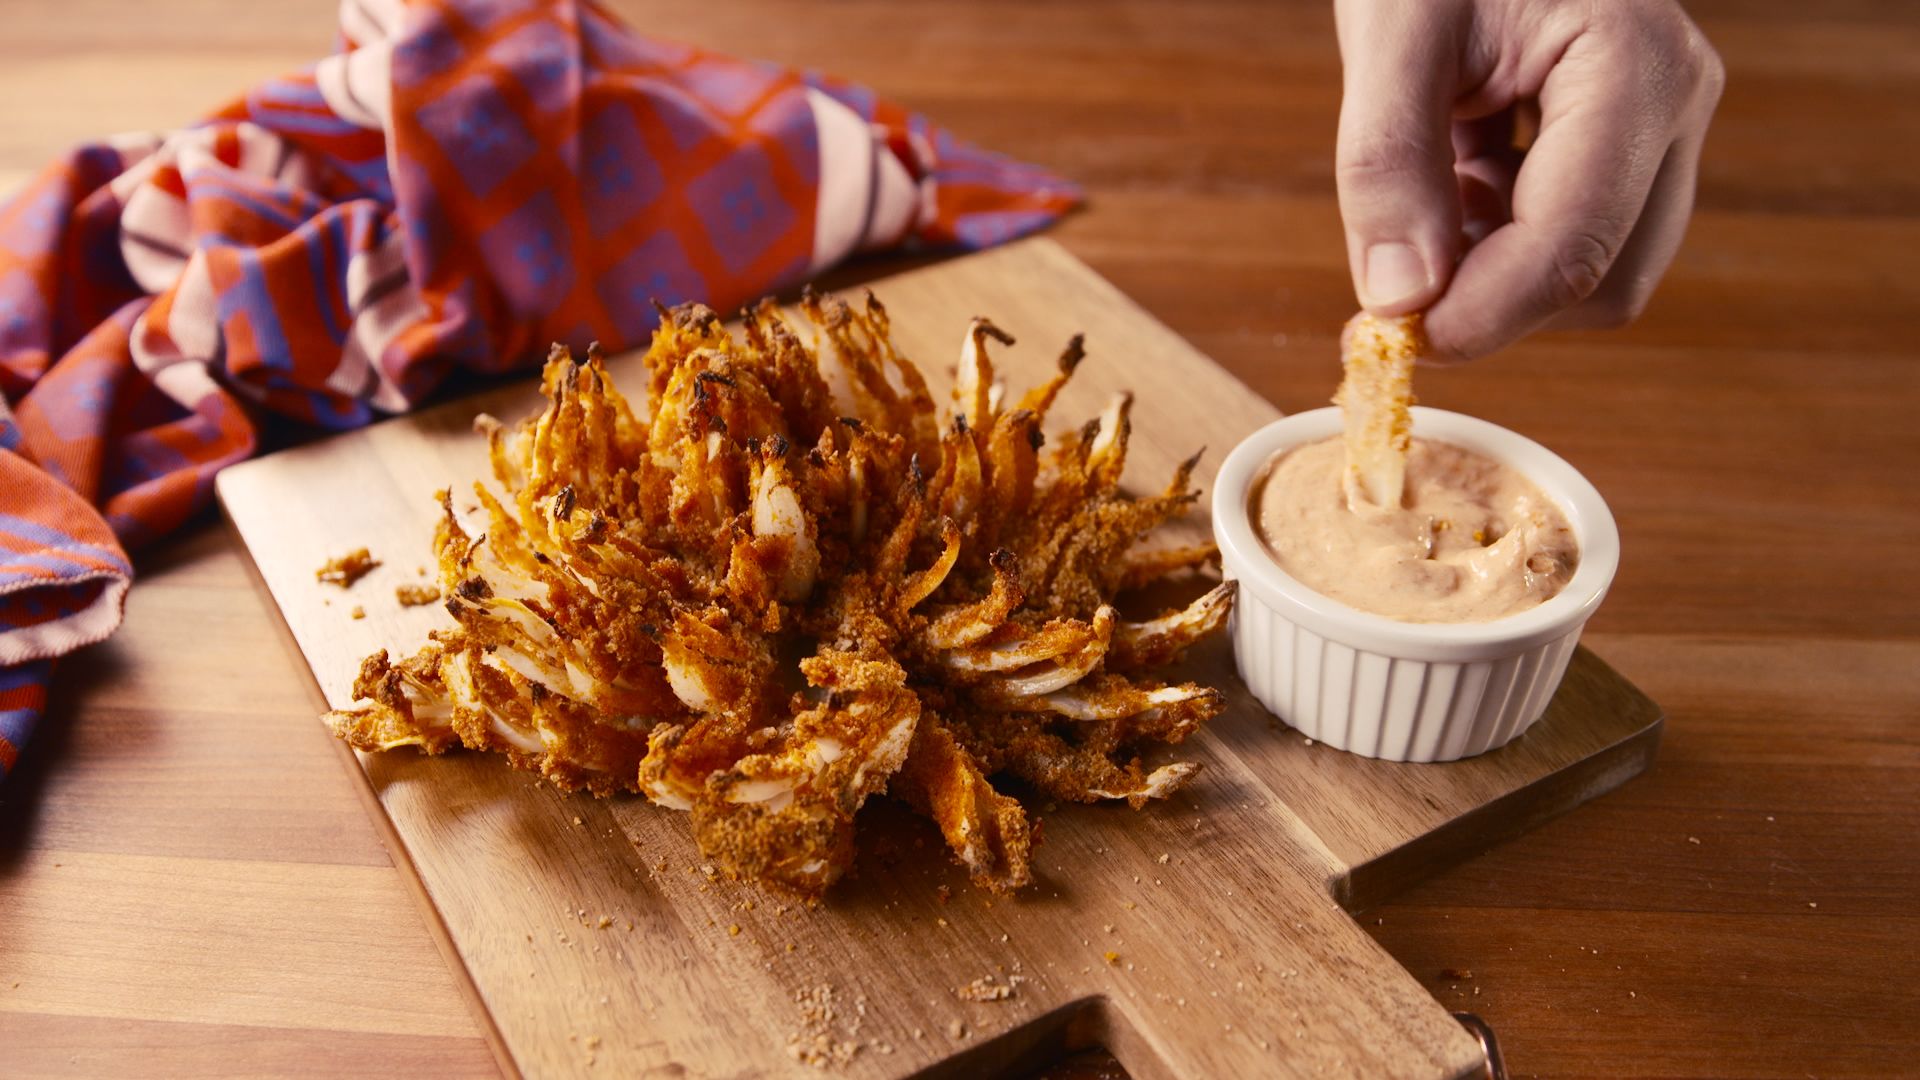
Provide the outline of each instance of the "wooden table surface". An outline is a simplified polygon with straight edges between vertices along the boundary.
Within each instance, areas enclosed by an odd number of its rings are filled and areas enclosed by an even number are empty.
[[[1920,584],[1906,566],[1920,527],[1920,13],[1902,0],[1693,4],[1730,70],[1689,241],[1648,315],[1627,332],[1543,337],[1467,369],[1422,376],[1422,400],[1522,428],[1569,457],[1606,493],[1620,521],[1627,556],[1588,643],[1668,708],[1666,741],[1652,772],[1580,811],[1483,855],[1368,913],[1367,926],[1444,1001],[1488,1019],[1517,1075],[1824,1076],[1894,1074],[1920,1059],[1920,734]],[[408,890],[311,708],[306,685],[229,536],[211,518],[142,558],[121,634],[63,666],[49,719],[0,797],[0,1073],[11,1075],[487,1075],[495,1066]],[[1181,4],[738,0],[693,6],[616,2],[636,24],[682,39],[855,77],[994,148],[1046,163],[1088,184],[1092,205],[1055,231],[1060,241],[1284,410],[1319,405],[1335,381],[1334,335],[1352,306],[1330,180],[1338,70],[1325,3],[1213,0]],[[177,0],[6,0],[0,33],[0,191],[82,136],[183,122],[257,79],[304,64],[330,47],[332,6]]]

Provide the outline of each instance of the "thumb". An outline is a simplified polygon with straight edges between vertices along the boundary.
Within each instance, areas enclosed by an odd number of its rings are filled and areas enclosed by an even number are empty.
[[[1459,252],[1461,221],[1459,186],[1452,166],[1451,113],[1459,72],[1458,21],[1445,16],[1446,4],[1383,4],[1361,2],[1335,4],[1345,77],[1336,151],[1336,179],[1353,280],[1361,305],[1374,314],[1392,316],[1426,308],[1443,293]]]

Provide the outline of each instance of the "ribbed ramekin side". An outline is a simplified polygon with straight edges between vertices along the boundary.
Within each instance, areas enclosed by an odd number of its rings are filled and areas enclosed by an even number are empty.
[[[1563,676],[1581,630],[1510,656],[1467,662],[1440,662],[1400,658],[1331,640],[1283,616],[1249,589],[1240,589],[1230,626],[1238,669],[1249,691],[1265,708],[1308,737],[1342,750],[1391,761],[1442,762],[1476,755],[1512,742],[1539,718]]]

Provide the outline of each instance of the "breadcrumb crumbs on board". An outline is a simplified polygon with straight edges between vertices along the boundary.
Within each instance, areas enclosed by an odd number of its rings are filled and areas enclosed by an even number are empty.
[[[860,1044],[849,1036],[856,1034],[859,1024],[857,1019],[843,1037],[837,1025],[838,1014],[834,1004],[834,992],[831,985],[823,983],[808,989],[795,990],[793,999],[799,1010],[801,1025],[799,1030],[789,1034],[786,1049],[790,1059],[819,1070],[847,1065],[860,1051]]]
[[[381,564],[380,560],[373,558],[368,548],[362,547],[329,560],[316,571],[316,579],[321,582],[338,586],[344,589],[349,587]]]
[[[433,585],[402,584],[395,588],[396,599],[402,607],[414,607],[432,604],[440,598],[440,590]]]
[[[975,1002],[986,1002],[1007,1000],[1015,996],[1018,983],[1024,981],[1022,976],[1014,975],[1009,977],[1005,983],[996,982],[992,976],[981,976],[965,986],[955,989],[953,994],[962,1001]]]
[[[350,617],[355,620],[361,620],[365,618],[365,611],[362,606],[356,605],[350,610]]]

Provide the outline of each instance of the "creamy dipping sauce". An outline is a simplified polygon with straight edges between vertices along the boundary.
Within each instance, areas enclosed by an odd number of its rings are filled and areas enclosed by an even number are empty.
[[[1486,456],[1443,442],[1414,437],[1406,462],[1404,496],[1399,507],[1375,507],[1358,497],[1350,509],[1342,439],[1337,437],[1290,449],[1271,463],[1252,494],[1254,525],[1269,553],[1288,574],[1318,592],[1361,610],[1409,622],[1480,622],[1528,610],[1558,593],[1572,577],[1578,560],[1578,544],[1561,510],[1524,476]]]

